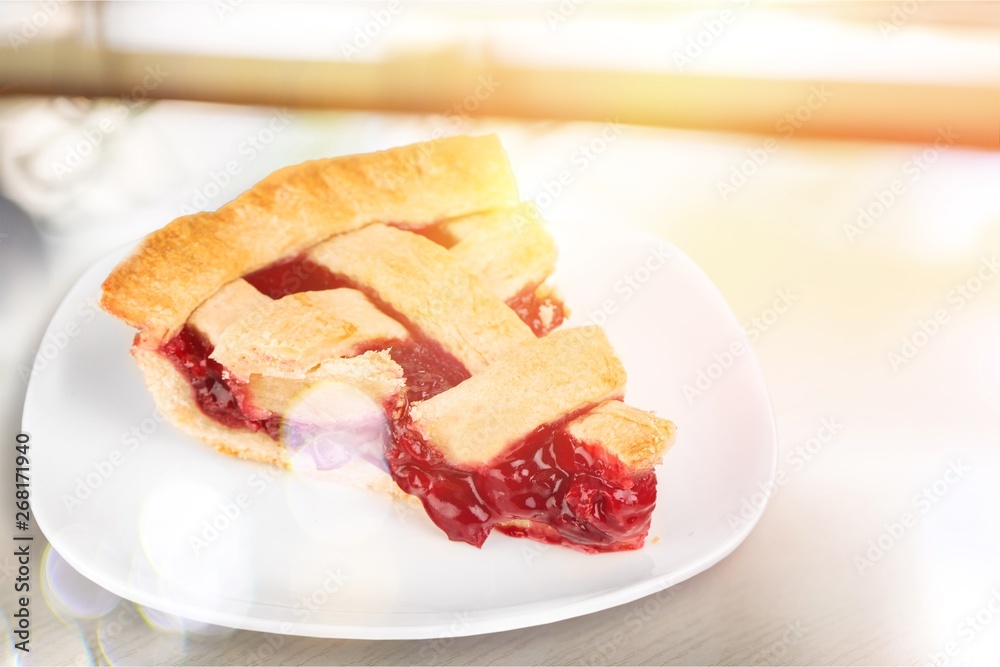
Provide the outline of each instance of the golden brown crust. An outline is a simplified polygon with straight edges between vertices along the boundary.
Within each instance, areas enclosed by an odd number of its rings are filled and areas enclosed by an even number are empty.
[[[421,331],[428,338],[437,342],[474,374],[482,370],[520,344],[535,339],[531,329],[502,301],[489,291],[478,278],[465,270],[456,258],[439,245],[416,234],[382,225],[371,225],[360,230],[339,235],[314,247],[308,254],[313,261],[347,277],[363,288],[369,289]]]
[[[237,279],[223,287],[201,304],[191,315],[187,323],[198,331],[215,345],[227,328],[250,312],[256,312],[269,306],[273,301],[261,293],[243,279]]]
[[[278,170],[219,210],[181,217],[145,238],[135,251],[112,272],[103,285],[102,308],[140,330],[142,346],[153,349],[178,331],[196,307],[228,283],[284,257],[293,256],[331,236],[375,222],[391,222],[418,228],[441,220],[492,208],[517,204],[516,184],[496,135],[476,137],[456,136],[370,154],[311,161]]]
[[[205,415],[195,403],[192,389],[185,376],[176,369],[169,359],[155,351],[134,347],[132,351],[149,389],[160,412],[174,424],[189,434],[211,445],[221,452],[243,458],[284,466],[288,464],[287,452],[280,444],[264,434],[241,429],[231,429]]]
[[[557,249],[553,240],[544,228],[541,216],[533,203],[525,202],[516,207],[475,214],[440,224],[441,230],[453,243],[449,249],[467,271],[478,276],[496,296],[505,301],[518,295],[527,288],[541,285],[555,269]]]
[[[278,377],[271,375],[251,375],[247,387],[247,398],[254,407],[284,416],[301,395],[320,382],[335,382],[349,385],[358,389],[380,404],[401,394],[405,387],[402,370],[385,351],[371,351],[356,357],[329,359],[300,377]]]
[[[622,397],[625,386],[625,372],[602,330],[595,325],[559,331],[523,344],[489,367],[460,384],[426,401],[414,404],[411,409],[413,425],[420,434],[454,463],[471,464],[487,462],[541,426],[609,399]]]
[[[304,378],[308,372],[326,360],[354,356],[375,342],[388,348],[392,343],[409,339],[409,334],[403,326],[377,309],[360,291],[342,288],[322,291],[294,293],[256,308],[228,326],[217,340],[211,357],[223,365],[236,378],[245,380],[254,374],[288,378]]]
[[[620,401],[607,401],[592,408],[585,414],[575,419],[566,426],[567,432],[583,443],[600,447],[615,455],[629,467],[638,470],[651,468],[660,462],[665,451],[673,444],[676,428],[672,422],[658,417],[652,413],[634,408]]]

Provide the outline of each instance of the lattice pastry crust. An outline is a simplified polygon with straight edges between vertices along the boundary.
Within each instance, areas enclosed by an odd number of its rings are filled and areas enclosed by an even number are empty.
[[[353,465],[341,468],[339,477],[419,497],[433,520],[453,538],[479,545],[492,528],[596,552],[641,546],[655,497],[653,469],[675,437],[673,423],[624,404],[626,373],[600,327],[559,328],[564,308],[548,279],[555,267],[556,248],[533,204],[520,202],[507,159],[496,137],[452,137],[371,154],[318,160],[279,170],[218,211],[182,217],[150,235],[104,281],[102,307],[139,330],[132,352],[160,409],[175,425],[226,453],[288,467],[295,453],[288,436],[302,398],[320,387],[337,386],[378,407],[387,437],[384,458],[374,458],[392,474],[372,476]],[[340,426],[369,423],[330,404],[330,418]],[[533,450],[535,460],[554,457],[555,463],[526,464],[515,456]]]

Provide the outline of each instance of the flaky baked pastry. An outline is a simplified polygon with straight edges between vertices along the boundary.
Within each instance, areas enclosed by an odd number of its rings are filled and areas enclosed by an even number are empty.
[[[288,467],[305,450],[319,469],[343,468],[353,458],[384,467],[395,488],[419,499],[430,517],[450,538],[480,546],[493,529],[592,552],[640,548],[648,531],[656,494],[655,466],[674,439],[673,423],[623,403],[626,374],[602,330],[593,326],[561,329],[565,308],[549,281],[557,250],[533,204],[520,201],[507,158],[496,136],[457,136],[370,154],[313,161],[279,170],[218,211],[182,217],[146,237],[103,283],[102,307],[139,330],[132,351],[160,410],[177,426],[226,453]]]

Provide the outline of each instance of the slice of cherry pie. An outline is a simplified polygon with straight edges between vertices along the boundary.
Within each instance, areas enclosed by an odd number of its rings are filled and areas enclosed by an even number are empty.
[[[532,203],[520,203],[505,153],[495,136],[458,136],[370,154],[313,161],[279,170],[218,211],[182,217],[148,236],[104,281],[102,307],[139,330],[132,352],[161,411],[183,430],[232,455],[288,466],[300,451],[311,451],[317,467],[362,476],[347,460],[367,460],[389,471],[384,484],[420,500],[432,521],[452,539],[480,546],[492,530],[594,552],[636,549],[644,543],[656,497],[655,467],[674,438],[672,423],[623,403],[626,374],[600,327],[559,328],[565,308],[549,281],[557,251]]]

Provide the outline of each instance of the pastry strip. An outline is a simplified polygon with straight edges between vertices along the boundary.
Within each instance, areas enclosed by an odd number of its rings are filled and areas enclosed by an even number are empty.
[[[290,378],[304,378],[307,372],[327,360],[354,356],[376,344],[385,348],[410,337],[403,326],[377,309],[360,291],[341,288],[329,290],[295,293],[253,309],[226,328],[218,339],[211,357],[226,367],[235,377],[245,380],[255,373]]]
[[[247,398],[254,407],[285,416],[301,394],[317,384],[326,381],[348,384],[359,389],[379,404],[400,395],[406,389],[402,370],[391,358],[387,351],[370,351],[356,357],[329,359],[299,378],[267,376],[255,374],[250,376],[247,386]],[[336,406],[331,406],[331,412],[336,414]]]
[[[188,320],[188,324],[194,328],[215,346],[225,329],[251,312],[257,312],[270,306],[273,301],[243,279],[238,279],[224,286],[210,297],[193,312]]]
[[[556,245],[545,229],[539,212],[532,202],[526,202],[516,207],[475,214],[442,223],[439,229],[452,244],[449,250],[468,271],[478,276],[494,295],[507,302],[528,288],[533,288],[543,283],[554,270],[557,256]]]
[[[554,332],[548,336],[526,342],[492,365],[459,385],[411,408],[412,425],[426,441],[441,451],[452,463],[474,464],[487,462],[539,427],[607,400],[622,397],[626,379],[625,371],[601,329],[595,325]]]
[[[382,225],[371,225],[360,230],[336,236],[309,251],[308,256],[311,260],[351,280],[360,288],[373,293],[428,338],[437,342],[474,375],[523,343],[535,339],[531,329],[502,301],[490,292],[476,276],[466,271],[459,261],[441,246],[419,235]]]
[[[629,467],[638,470],[650,468],[659,463],[663,454],[673,442],[676,428],[673,423],[648,412],[634,408],[620,401],[607,401],[592,408],[585,414],[575,419],[566,426],[567,432],[581,442],[602,448],[615,455]]]

